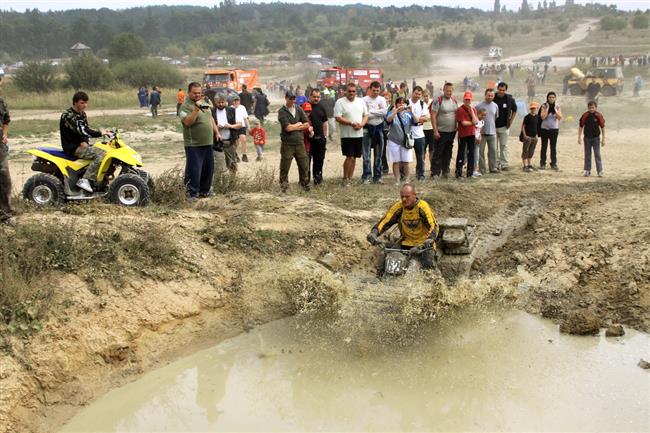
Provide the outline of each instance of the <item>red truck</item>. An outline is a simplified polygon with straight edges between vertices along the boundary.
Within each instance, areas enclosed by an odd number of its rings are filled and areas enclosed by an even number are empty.
[[[324,68],[319,71],[317,78],[317,85],[322,88],[327,87],[337,88],[350,83],[358,84],[362,89],[367,90],[371,82],[377,81],[383,84],[383,72],[381,68],[374,68],[364,67],[350,68],[335,66],[327,68]]]

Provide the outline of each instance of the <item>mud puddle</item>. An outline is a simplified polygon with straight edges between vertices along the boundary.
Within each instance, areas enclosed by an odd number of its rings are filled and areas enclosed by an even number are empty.
[[[78,414],[59,432],[230,431],[455,431],[482,430],[515,431],[650,431],[650,375],[636,365],[640,358],[649,359],[650,336],[630,330],[620,338],[562,336],[552,322],[518,311],[491,312],[467,310],[420,328],[422,333],[411,346],[380,345],[366,355],[353,349],[345,339],[316,337],[313,327],[307,333],[301,319],[293,318],[272,322],[155,371],[126,386],[115,389]]]

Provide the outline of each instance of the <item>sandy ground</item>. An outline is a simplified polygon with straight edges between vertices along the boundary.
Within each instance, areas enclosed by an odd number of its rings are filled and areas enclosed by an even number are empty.
[[[365,243],[365,234],[398,195],[393,184],[339,187],[343,158],[336,143],[331,143],[326,157],[325,186],[306,194],[298,189],[295,164],[290,173],[292,189],[282,196],[277,185],[255,193],[231,192],[179,210],[156,207],[126,210],[107,205],[69,206],[56,210],[28,209],[17,217],[18,223],[59,224],[74,222],[79,242],[85,230],[107,227],[119,230],[121,222],[164,228],[183,256],[178,268],[138,273],[122,283],[106,278],[88,280],[79,275],[52,272],[43,283],[55,289],[42,331],[27,338],[7,333],[0,334],[0,432],[50,432],[98,396],[174,359],[271,320],[297,312],[300,302],[312,302],[325,293],[335,298],[342,283],[374,277],[374,250]],[[483,241],[499,247],[475,263],[470,274],[446,283],[435,305],[450,309],[497,300],[562,322],[571,312],[587,310],[597,316],[602,326],[617,323],[650,332],[650,277],[649,250],[650,128],[641,120],[638,128],[617,129],[615,118],[608,118],[608,144],[603,150],[605,178],[582,178],[582,148],[578,145],[575,122],[562,124],[558,148],[559,171],[522,172],[519,168],[520,144],[513,135],[510,142],[510,171],[473,180],[429,180],[416,184],[420,196],[428,200],[439,217],[464,217],[477,226]],[[147,169],[155,175],[183,164],[181,135],[162,130],[147,133],[129,132],[124,137],[144,154]],[[260,168],[277,169],[280,162],[277,137],[268,145],[263,162],[240,163],[240,176],[254,176]],[[16,191],[31,173],[29,160],[21,155],[9,161]],[[36,144],[41,140],[23,139],[12,143],[16,153]],[[12,236],[11,228],[0,228],[3,236]],[[47,112],[20,115],[48,116]],[[142,110],[122,110],[124,115]],[[327,257],[327,268],[319,265]]]

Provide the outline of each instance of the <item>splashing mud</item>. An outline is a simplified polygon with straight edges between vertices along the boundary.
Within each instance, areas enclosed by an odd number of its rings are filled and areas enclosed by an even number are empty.
[[[397,277],[387,277],[381,278],[361,273],[345,275],[331,271],[319,263],[302,258],[293,264],[294,270],[282,276],[274,282],[285,292],[291,306],[291,313],[297,317],[297,322],[302,330],[313,338],[322,338],[347,344],[352,349],[362,352],[367,352],[386,347],[408,346],[418,339],[420,328],[438,319],[449,312],[463,308],[510,304],[514,301],[519,277],[501,277],[494,275],[473,280],[462,278],[452,282],[442,278],[438,272],[424,271]]]

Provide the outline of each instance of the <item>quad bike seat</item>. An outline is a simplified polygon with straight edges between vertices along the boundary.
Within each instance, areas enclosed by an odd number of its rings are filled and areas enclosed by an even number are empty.
[[[66,153],[61,149],[54,148],[50,147],[39,147],[38,150],[42,151],[51,155],[54,156],[58,157],[63,158],[70,161],[76,161],[78,158],[75,156],[71,156]]]

